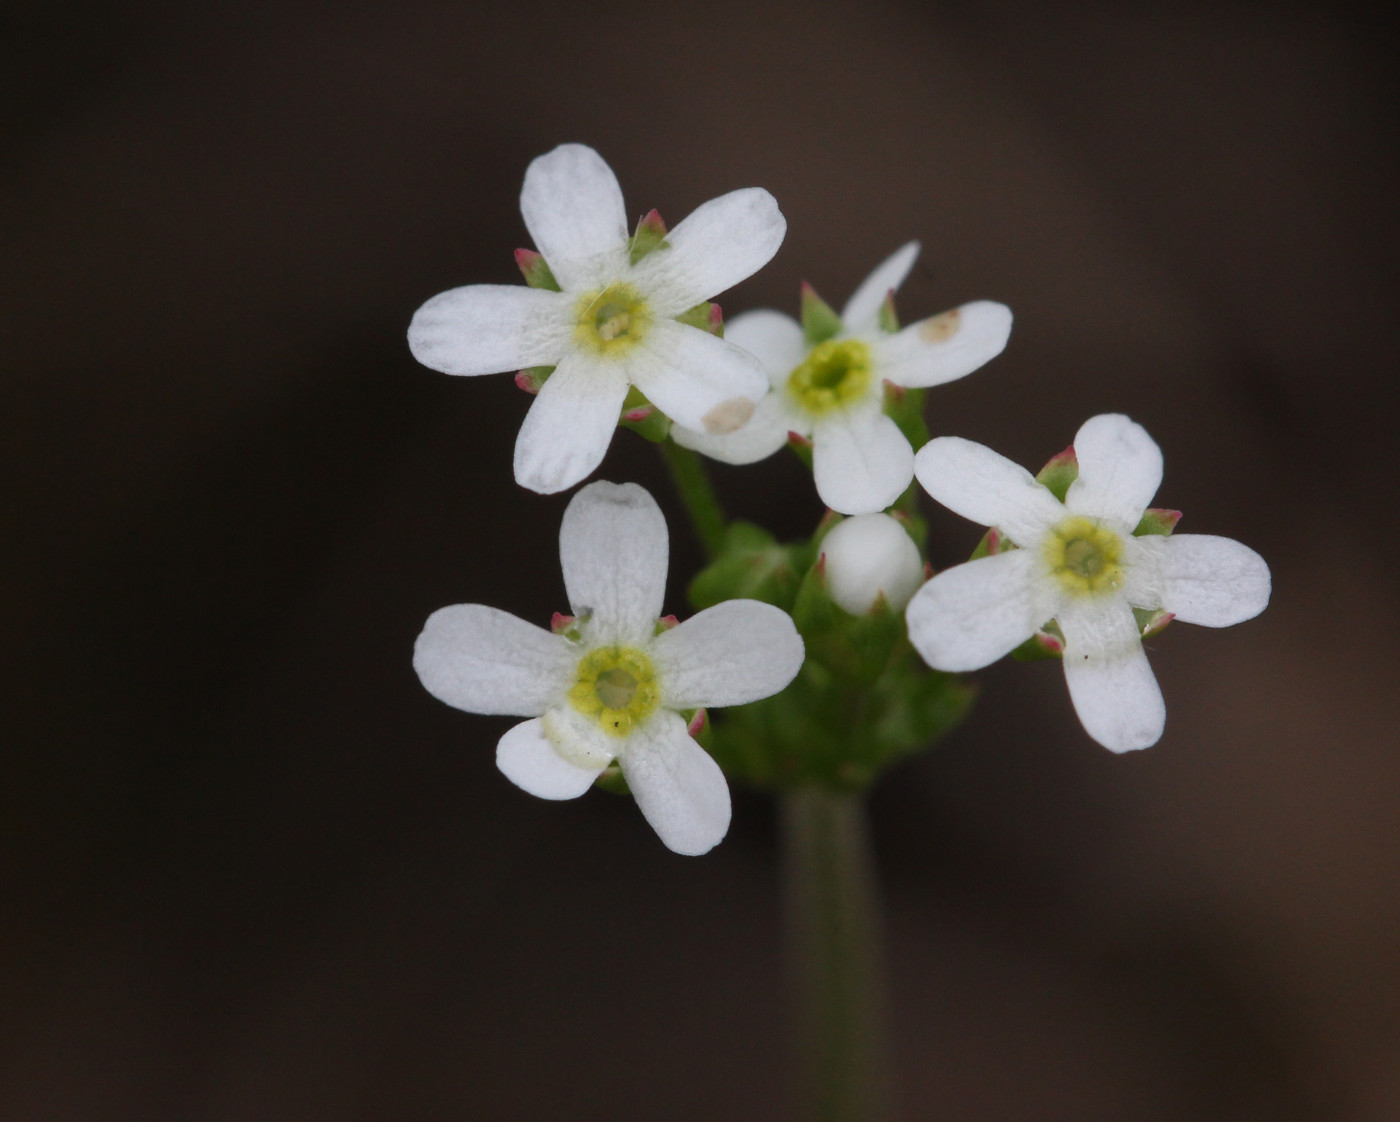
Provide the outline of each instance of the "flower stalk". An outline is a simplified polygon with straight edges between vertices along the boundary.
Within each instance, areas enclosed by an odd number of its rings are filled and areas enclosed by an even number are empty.
[[[889,1117],[887,1007],[878,894],[864,793],[808,784],[780,794],[786,951],[793,994],[801,1104],[798,1117],[813,1122],[882,1122]]]
[[[672,478],[708,561],[713,561],[722,552],[727,524],[726,515],[701,458],[697,453],[670,440],[664,440],[657,445]]]

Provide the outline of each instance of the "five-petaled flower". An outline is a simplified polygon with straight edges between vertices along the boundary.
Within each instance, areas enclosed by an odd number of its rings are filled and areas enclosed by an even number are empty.
[[[1079,429],[1072,447],[1079,469],[1062,502],[1025,470],[983,445],[951,436],[932,440],[916,456],[916,477],[936,500],[962,516],[997,529],[1017,547],[947,569],[926,583],[907,606],[909,638],[931,667],[948,671],[978,670],[1010,652],[1053,619],[1063,636],[1063,665],[1072,701],[1083,726],[1096,741],[1116,751],[1148,747],[1160,738],[1165,722],[1165,705],[1142,646],[1142,631],[1133,608],[1159,611],[1185,622],[1220,627],[1250,619],[1266,607],[1272,586],[1268,566],[1256,552],[1233,540],[1209,535],[1134,534],[1163,476],[1161,451],[1143,428],[1120,414],[1094,416]]]
[[[920,249],[911,241],[877,267],[847,302],[833,333],[810,346],[810,336],[794,318],[772,310],[757,310],[736,316],[726,325],[726,338],[750,350],[763,361],[771,386],[746,426],[730,434],[701,432],[678,416],[671,435],[680,444],[731,464],[750,464],[771,455],[785,443],[790,432],[812,440],[812,461],[817,492],[825,505],[845,514],[873,513],[891,505],[913,479],[914,453],[909,442],[883,408],[885,383],[908,389],[931,387],[964,377],[998,355],[1006,345],[1013,317],[1005,305],[988,301],[972,302],[890,333],[881,328],[882,310],[907,275]]]
[[[661,239],[631,240],[621,191],[611,169],[591,147],[567,143],[531,162],[520,197],[524,222],[558,289],[509,285],[474,285],[449,290],[429,300],[415,313],[408,335],[413,356],[430,368],[451,374],[474,375],[541,366],[555,367],[532,404],[517,439],[513,466],[520,485],[545,494],[567,489],[595,470],[609,447],[630,383],[673,421],[701,431],[727,432],[744,423],[768,385],[760,364],[751,354],[703,329],[676,321],[677,317],[752,274],[770,260],[781,243],[787,226],[771,194],[759,188],[740,189],[705,203]]]
[[[469,712],[530,717],[499,740],[496,762],[506,776],[526,791],[549,800],[581,796],[615,760],[644,815],[670,850],[685,854],[704,854],[724,837],[730,820],[730,796],[721,768],[689,734],[687,720],[677,711],[747,703],[779,692],[795,677],[804,659],[804,646],[789,616],[774,606],[750,600],[728,600],[677,624],[660,620],[668,563],[668,533],[663,515],[649,493],[638,485],[596,482],[579,491],[565,511],[560,534],[561,564],[573,618],[561,617],[554,632],[539,628],[503,611],[475,604],[446,607],[431,615],[416,643],[413,664],[425,688],[443,702]]]

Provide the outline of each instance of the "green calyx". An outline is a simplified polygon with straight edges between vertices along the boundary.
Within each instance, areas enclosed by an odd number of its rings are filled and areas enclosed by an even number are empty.
[[[730,598],[757,598],[789,612],[803,638],[807,657],[796,679],[777,696],[724,710],[715,718],[711,751],[730,778],[759,788],[784,789],[813,784],[836,790],[863,790],[895,761],[931,745],[962,719],[973,699],[972,687],[956,676],[930,670],[909,645],[903,612],[892,611],[882,599],[867,613],[856,617],[839,608],[828,595],[821,539],[841,518],[829,513],[807,543],[783,544],[755,525],[731,524],[716,560],[693,580],[688,594],[697,610]],[[910,534],[922,541],[923,523],[912,521]]]

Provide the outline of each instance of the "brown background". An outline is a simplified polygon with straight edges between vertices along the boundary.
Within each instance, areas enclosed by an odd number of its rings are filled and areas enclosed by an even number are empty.
[[[71,4],[10,0],[0,15],[6,129],[0,155],[1,485],[0,1118],[10,1120],[747,1119],[783,1117],[788,1099],[771,805],[741,793],[730,838],[703,860],[669,855],[626,802],[598,793],[562,806],[525,797],[494,771],[490,746],[510,722],[458,714],[423,694],[408,665],[413,636],[434,607],[481,600],[541,622],[564,604],[555,541],[564,501],[515,488],[508,454],[526,403],[508,378],[450,379],[416,366],[402,337],[413,308],[444,287],[514,280],[518,188],[528,159],[567,139],[592,143],[614,165],[634,214],[656,205],[672,223],[715,194],[756,183],[774,191],[791,225],[781,254],[722,304],[792,308],[804,276],[838,304],[873,264],[909,237],[926,247],[900,303],[910,318],[983,296],[1008,302],[1018,315],[1009,350],[984,371],[929,396],[932,431],[970,436],[1032,467],[1062,448],[1089,414],[1123,410],[1148,426],[1167,454],[1161,504],[1185,509],[1184,529],[1237,536],[1271,560],[1276,591],[1264,617],[1223,633],[1177,626],[1152,644],[1170,715],[1159,747],[1114,758],[1081,733],[1054,664],[994,666],[974,717],[939,749],[892,772],[873,799],[889,916],[903,1118],[1376,1121],[1400,1117],[1400,783],[1395,506],[1396,132],[1388,70],[1396,45],[1365,10],[1313,4],[1164,6],[538,3],[507,12],[459,4]],[[819,513],[810,485],[787,456],[718,476],[736,511],[796,535]],[[644,482],[673,515],[672,611],[699,558],[650,447],[620,433],[600,475]],[[978,530],[933,512],[935,564],[964,557]]]

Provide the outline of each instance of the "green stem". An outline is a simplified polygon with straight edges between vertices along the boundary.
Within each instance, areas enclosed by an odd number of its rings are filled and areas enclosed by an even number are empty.
[[[659,443],[658,447],[680,495],[707,558],[712,560],[718,556],[722,548],[726,530],[727,518],[698,453],[678,445],[668,438]]]
[[[875,872],[863,794],[807,786],[781,795],[786,936],[796,1006],[801,1086],[805,1096],[799,1118],[823,1122],[878,1122],[888,1117],[886,1006]]]

